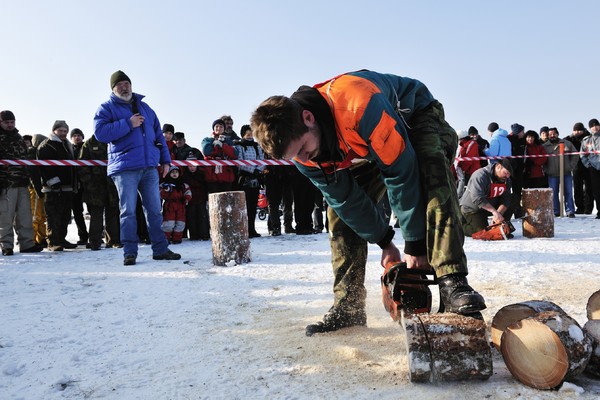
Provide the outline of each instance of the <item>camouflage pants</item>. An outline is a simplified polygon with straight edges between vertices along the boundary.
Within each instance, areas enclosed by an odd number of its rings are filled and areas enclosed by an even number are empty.
[[[461,214],[450,166],[454,159],[458,142],[456,133],[445,120],[443,108],[438,101],[428,108],[414,115],[410,122],[411,128],[409,135],[410,141],[415,150],[419,162],[421,185],[427,205],[426,210],[427,238],[427,256],[438,277],[458,272],[467,273],[467,260],[463,249],[464,235],[461,223]],[[367,255],[367,242],[354,233],[335,213],[332,209],[328,207],[328,216],[334,278],[334,307],[349,312],[364,309],[366,296],[364,284]],[[385,193],[385,186],[376,165],[369,163],[350,170],[360,185],[376,204]]]

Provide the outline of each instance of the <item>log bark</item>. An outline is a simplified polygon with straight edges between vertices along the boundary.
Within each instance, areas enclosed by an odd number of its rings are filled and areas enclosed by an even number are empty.
[[[541,312],[548,311],[555,311],[567,314],[559,306],[549,301],[535,300],[522,302],[505,306],[503,307],[494,315],[491,326],[491,339],[492,343],[496,349],[500,350],[502,334],[506,328],[516,322],[534,315]]]
[[[485,321],[456,314],[444,313],[446,314],[404,314],[401,323],[405,329],[410,378],[411,382],[436,382],[466,380],[484,380],[489,378],[493,371],[491,350],[487,337]]]
[[[592,294],[588,300],[586,309],[587,311],[587,318],[590,320],[600,320],[600,290]]]
[[[523,210],[529,216],[522,220],[523,236],[528,238],[547,237],[554,237],[554,222],[553,199],[553,191],[549,188],[543,188],[539,189],[522,189],[522,202]]]
[[[596,319],[587,322],[584,326],[584,330],[592,340],[592,344],[593,348],[591,357],[589,362],[585,370],[586,373],[592,377],[600,379],[600,319]]]
[[[250,253],[250,242],[248,238],[248,224],[245,197],[244,192],[240,191],[213,193],[209,194],[209,209],[213,258],[213,265],[224,266],[233,260],[237,264],[247,263],[251,260]]]
[[[539,389],[552,389],[558,387],[564,380],[571,379],[579,375],[584,370],[590,359],[592,350],[592,340],[584,332],[577,322],[566,314],[555,311],[545,311],[514,323],[507,327],[502,336],[501,351],[506,365],[511,374],[525,385]]]

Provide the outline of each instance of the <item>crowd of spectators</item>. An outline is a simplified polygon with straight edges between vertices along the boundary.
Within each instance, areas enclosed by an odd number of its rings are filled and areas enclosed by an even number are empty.
[[[2,165],[0,169],[0,196],[5,197],[10,208],[0,214],[0,240],[3,255],[14,255],[15,235],[21,252],[58,251],[84,246],[92,250],[121,246],[119,216],[119,196],[113,180],[107,176],[107,168],[100,166],[36,166],[24,167]],[[600,201],[600,155],[592,153],[600,148],[600,123],[594,118],[589,123],[589,132],[580,121],[574,125],[571,134],[562,139],[557,128],[542,127],[539,132],[528,130],[518,123],[512,124],[510,132],[493,123],[488,125],[489,143],[472,125],[467,131],[457,130],[459,143],[455,168],[459,198],[466,193],[471,176],[478,170],[503,158],[510,159],[511,190],[510,205],[502,209],[504,219],[523,217],[520,190],[532,188],[553,188],[553,213],[560,217],[559,187],[563,185],[564,215],[572,219],[578,214],[591,214]],[[208,193],[237,190],[245,192],[248,220],[248,234],[250,238],[261,237],[255,226],[258,198],[262,192],[268,201],[268,235],[278,236],[283,233],[303,235],[323,232],[327,224],[323,222],[325,204],[319,191],[292,165],[215,166],[172,166],[159,184],[163,218],[161,227],[169,244],[178,244],[185,240],[210,240]],[[80,128],[70,130],[65,120],[55,121],[48,135],[19,135],[13,112],[5,110],[0,113],[0,159],[107,160],[107,145],[91,134],[87,139]],[[239,136],[234,130],[232,116],[224,115],[212,122],[212,132],[200,141],[198,148],[188,144],[184,132],[176,131],[173,124],[164,124],[161,129],[172,160],[262,160],[268,157],[254,140],[250,125],[242,125]],[[138,195],[137,231],[139,242],[150,242],[145,218]],[[79,239],[76,244],[66,241],[67,228],[71,221],[75,222]],[[564,178],[560,180],[559,157],[554,157],[564,148]],[[86,224],[84,209],[90,224]]]
[[[562,139],[557,128],[544,126],[539,131],[529,130],[517,123],[511,125],[510,132],[493,122],[488,125],[489,142],[479,136],[477,128],[471,126],[468,131],[461,130],[457,131],[459,143],[455,165],[457,188],[463,212],[468,224],[472,219],[471,214],[478,208],[491,217],[493,222],[525,217],[521,201],[522,189],[549,188],[553,190],[553,212],[556,217],[564,215],[569,218],[574,218],[578,214],[593,214],[595,201],[597,213],[596,219],[600,219],[600,155],[595,153],[600,147],[600,122],[596,119],[591,119],[588,124],[589,132],[581,121],[574,124],[571,134]],[[503,201],[498,203],[499,194],[483,193],[480,188],[482,180],[469,185],[472,176],[489,162],[495,164],[505,160],[506,169],[491,169],[485,174],[477,174],[479,179],[485,175],[491,184],[504,184],[505,180],[499,178],[498,174],[508,173],[510,181],[510,196],[506,193],[502,193]],[[561,180],[560,154],[565,154]],[[564,198],[560,200],[561,185]],[[481,192],[479,196],[473,196],[475,191]]]

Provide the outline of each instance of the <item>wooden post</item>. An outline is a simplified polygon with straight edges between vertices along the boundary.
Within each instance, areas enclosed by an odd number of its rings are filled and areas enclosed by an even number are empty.
[[[250,253],[250,242],[248,238],[248,226],[245,196],[244,191],[233,191],[227,192],[213,193],[209,194],[209,209],[213,258],[213,265],[224,266],[229,262],[233,260],[237,264],[247,263],[251,260]]]
[[[543,188],[539,189],[522,189],[522,202],[524,211],[528,216],[523,219],[522,227],[523,229],[523,236],[530,238],[543,237],[554,237],[554,222],[553,199],[553,192],[551,188]]]
[[[579,375],[586,367],[590,359],[592,351],[592,340],[582,329],[577,322],[566,314],[554,311],[548,311],[539,313],[508,326],[502,335],[501,348],[503,358],[508,369],[512,375],[524,384],[537,389],[552,389],[557,387],[565,380],[571,379]]]

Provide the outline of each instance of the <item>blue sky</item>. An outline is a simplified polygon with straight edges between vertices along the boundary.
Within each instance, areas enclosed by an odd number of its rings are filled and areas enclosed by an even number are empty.
[[[600,117],[600,101],[597,94],[600,43],[599,32],[600,1],[452,1],[308,0],[300,2],[274,1],[114,1],[40,1],[22,0],[3,3],[0,30],[2,45],[0,108],[14,111],[21,134],[49,133],[55,119],[65,119],[71,128],[80,127],[88,137],[92,133],[94,112],[110,95],[109,76],[118,68],[130,75],[134,91],[146,95],[146,101],[155,109],[162,123],[174,123],[176,130],[185,132],[189,145],[197,146],[211,131],[211,122],[223,114],[232,114],[236,131],[249,120],[252,110],[266,97],[276,94],[290,95],[299,85],[318,83],[340,73],[363,68],[421,79],[445,106],[447,119],[456,130],[476,126],[485,138],[488,122],[495,121],[508,130],[514,121],[537,131],[544,125],[557,126],[563,137],[569,134],[574,123]]]

